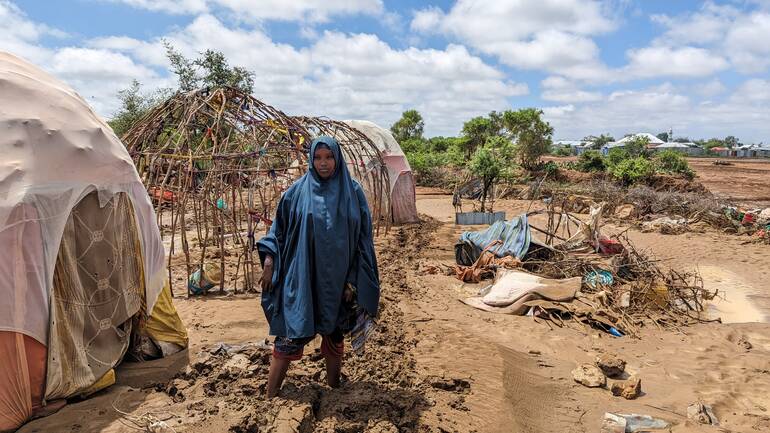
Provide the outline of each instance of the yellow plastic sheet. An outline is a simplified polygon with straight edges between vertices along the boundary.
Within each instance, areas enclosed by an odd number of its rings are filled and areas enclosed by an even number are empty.
[[[186,329],[179,316],[173,304],[170,288],[167,282],[159,296],[148,320],[147,320],[145,329],[147,333],[153,340],[167,342],[176,344],[187,348],[188,340]]]

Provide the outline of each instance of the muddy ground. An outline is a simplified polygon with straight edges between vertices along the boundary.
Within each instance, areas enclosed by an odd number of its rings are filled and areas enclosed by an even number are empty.
[[[316,339],[301,362],[293,364],[280,397],[268,401],[264,397],[269,350],[264,343],[268,330],[256,295],[217,295],[195,298],[175,297],[175,304],[190,333],[190,350],[165,359],[141,364],[125,363],[118,368],[118,384],[81,402],[73,402],[57,414],[28,423],[21,432],[130,432],[152,417],[164,421],[177,432],[502,432],[597,432],[606,411],[646,414],[672,422],[674,432],[701,431],[770,432],[770,325],[763,323],[770,314],[770,275],[767,245],[741,245],[742,238],[718,233],[667,235],[630,231],[632,240],[673,266],[705,269],[706,285],[720,285],[728,299],[715,307],[734,321],[755,323],[702,324],[673,332],[650,327],[642,330],[640,339],[616,337],[578,325],[556,328],[526,317],[497,315],[473,309],[457,301],[478,291],[478,285],[461,283],[453,277],[428,272],[431,267],[454,262],[453,244],[463,230],[478,228],[454,226],[451,197],[426,190],[418,195],[418,209],[425,220],[419,225],[396,228],[376,240],[382,280],[382,311],[377,333],[372,337],[363,356],[345,355],[345,385],[334,391],[324,385],[324,370]],[[570,372],[580,363],[590,362],[600,353],[616,353],[628,362],[627,371],[641,378],[643,395],[636,400],[624,400],[603,389],[589,389],[573,382]],[[700,400],[713,406],[722,427],[697,426],[686,420],[686,406]],[[526,210],[528,202],[506,201],[497,204],[511,216]],[[608,232],[626,229],[621,225],[607,225]]]

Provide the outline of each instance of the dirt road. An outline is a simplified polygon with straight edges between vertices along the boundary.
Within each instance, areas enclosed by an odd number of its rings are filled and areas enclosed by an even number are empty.
[[[324,368],[315,341],[302,362],[294,363],[281,396],[269,402],[263,396],[269,352],[262,344],[268,331],[256,295],[216,296],[174,300],[191,336],[190,351],[162,360],[139,364],[123,364],[118,371],[119,384],[82,402],[71,404],[55,415],[28,423],[21,432],[129,432],[152,416],[169,424],[177,432],[423,432],[597,432],[605,411],[648,414],[674,423],[673,432],[721,430],[689,424],[684,415],[688,405],[699,400],[713,405],[725,431],[746,432],[770,431],[770,325],[761,323],[705,324],[684,329],[680,334],[646,327],[640,339],[620,338],[582,327],[552,328],[529,317],[497,315],[470,308],[457,300],[478,291],[478,285],[464,284],[450,276],[428,272],[434,266],[453,263],[453,245],[461,231],[473,228],[453,225],[451,197],[433,193],[418,196],[418,207],[425,221],[419,225],[397,228],[376,240],[383,287],[380,327],[363,356],[347,355],[344,371],[348,381],[339,391],[324,386]],[[742,246],[738,238],[715,233],[675,235],[631,233],[633,241],[678,266],[716,266],[709,284],[728,283],[737,275],[762,312],[770,312],[769,296],[766,246]],[[607,390],[585,388],[571,380],[570,370],[604,352],[616,353],[628,362],[627,370],[642,379],[643,396],[631,402],[611,395]],[[526,208],[526,202],[507,201],[497,204],[512,216]],[[252,343],[242,348],[218,345]],[[607,226],[607,230],[619,230],[623,227]]]

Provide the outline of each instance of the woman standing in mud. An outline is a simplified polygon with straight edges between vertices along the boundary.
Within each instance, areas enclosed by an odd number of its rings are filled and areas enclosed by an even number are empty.
[[[262,285],[262,306],[270,327],[270,334],[275,336],[274,348],[269,370],[267,396],[274,397],[280,388],[291,361],[302,358],[304,346],[318,334],[322,336],[321,351],[325,359],[328,386],[339,387],[344,347],[344,334],[350,332],[356,324],[376,316],[379,298],[379,279],[372,235],[372,224],[368,206],[362,187],[351,178],[337,142],[333,138],[322,136],[312,142],[308,172],[284,193],[278,205],[275,219],[268,234],[257,243],[263,268]]]

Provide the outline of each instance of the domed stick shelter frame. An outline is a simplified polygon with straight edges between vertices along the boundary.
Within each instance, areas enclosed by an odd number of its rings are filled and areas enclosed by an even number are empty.
[[[246,290],[255,290],[253,248],[257,230],[268,228],[271,223],[270,217],[281,194],[300,174],[291,167],[293,161],[302,159],[309,137],[306,131],[281,112],[236,89],[235,88],[204,89],[175,95],[153,109],[128,131],[123,139],[154,202],[158,219],[168,250],[168,272],[170,283],[175,269],[184,266],[188,277],[207,263],[219,265],[220,293],[228,281],[238,292],[238,282]],[[180,246],[184,254],[184,264],[175,256]]]
[[[311,136],[303,126],[280,111],[234,88],[200,89],[175,95],[153,109],[122,137],[153,200],[168,252],[168,273],[169,283],[183,266],[188,280],[193,273],[206,267],[205,276],[212,277],[212,267],[219,266],[219,278],[220,294],[226,283],[237,290],[253,291],[257,290],[254,244],[259,237],[258,232],[266,232],[272,222],[270,218],[282,193],[305,172]],[[380,171],[373,171],[358,179],[377,178],[382,175]],[[382,201],[380,189],[374,189],[372,199],[378,203]],[[179,247],[184,254],[184,264],[177,255]],[[382,180],[366,180],[374,186]]]
[[[343,152],[351,174],[363,186],[371,210],[376,232],[378,235],[384,221],[384,229],[389,228],[391,222],[389,176],[382,154],[374,143],[364,134],[360,131],[343,122],[322,117],[295,116],[291,118],[313,136],[324,135],[334,137],[338,142]]]

